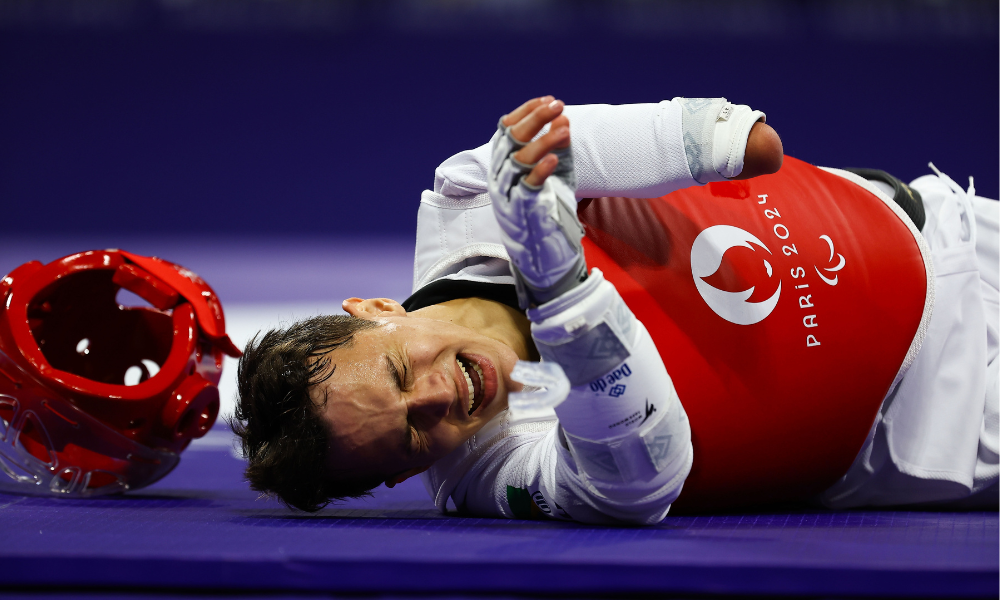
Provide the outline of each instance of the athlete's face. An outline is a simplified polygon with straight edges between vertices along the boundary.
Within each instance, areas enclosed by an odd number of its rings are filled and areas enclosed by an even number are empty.
[[[382,326],[355,334],[353,344],[331,351],[328,356],[335,368],[332,375],[312,391],[316,403],[326,402],[321,411],[331,431],[331,472],[347,478],[378,477],[392,482],[420,472],[462,444],[507,406],[508,390],[521,388],[508,377],[517,361],[516,353],[508,346],[461,325],[408,315],[377,317]]]

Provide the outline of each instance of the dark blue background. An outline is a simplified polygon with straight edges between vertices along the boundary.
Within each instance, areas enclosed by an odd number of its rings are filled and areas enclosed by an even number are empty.
[[[908,180],[926,172],[929,160],[961,182],[975,174],[980,195],[999,195],[997,2],[558,2],[375,2],[152,0],[33,2],[10,0],[0,8],[0,199],[7,233],[226,233],[338,235],[374,233],[412,235],[420,191],[432,185],[433,168],[453,153],[488,141],[498,116],[529,97],[549,92],[571,103],[649,102],[676,96],[722,96],[763,110],[782,137],[787,154],[821,165],[877,167]]]

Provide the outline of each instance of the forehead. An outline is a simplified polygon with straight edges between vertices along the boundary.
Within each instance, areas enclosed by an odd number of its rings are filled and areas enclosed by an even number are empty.
[[[385,374],[385,359],[389,353],[407,345],[408,341],[420,335],[410,327],[384,319],[375,319],[376,327],[359,331],[353,335],[350,342],[326,353],[325,357],[330,363],[333,372],[319,388],[326,390],[332,385],[340,386],[351,385],[369,381],[378,374]]]
[[[325,403],[324,413],[334,426],[333,436],[343,435],[344,430],[341,421],[350,421],[350,417],[385,408],[391,382],[389,378],[386,359],[392,349],[392,341],[386,334],[384,326],[375,329],[358,332],[350,345],[337,348],[327,353],[325,358],[330,362],[329,375],[317,388],[318,402]]]
[[[457,337],[450,324],[423,318],[401,317],[374,318],[378,327],[357,332],[349,345],[343,346],[330,352],[331,363],[338,365],[336,374],[341,374],[341,369],[350,370],[346,367],[356,366],[362,371],[366,365],[380,362],[383,367],[387,352],[439,350]]]
[[[335,349],[327,353],[325,357],[330,363],[332,371],[323,386],[328,395],[335,390],[341,391],[376,380],[379,375],[384,375],[385,367],[385,358],[393,341],[385,325],[375,328],[357,332],[349,344]],[[326,399],[331,402],[332,397]]]

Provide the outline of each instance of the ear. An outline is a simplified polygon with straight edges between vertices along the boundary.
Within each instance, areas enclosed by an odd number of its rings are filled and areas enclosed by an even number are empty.
[[[406,310],[397,302],[391,299],[385,298],[363,299],[357,298],[348,298],[342,302],[343,309],[349,314],[356,317],[370,319],[379,317],[396,316],[407,316]]]
[[[391,477],[385,481],[386,488],[392,488],[408,479],[429,469],[430,466],[420,468],[416,468],[408,470]]]

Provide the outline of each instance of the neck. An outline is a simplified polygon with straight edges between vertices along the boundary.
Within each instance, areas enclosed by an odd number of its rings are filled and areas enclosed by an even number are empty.
[[[477,298],[461,298],[433,305],[412,312],[411,316],[447,321],[470,328],[487,337],[494,339],[511,347],[521,360],[537,361],[539,357],[530,336],[530,323],[524,313],[499,302]]]

